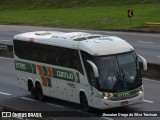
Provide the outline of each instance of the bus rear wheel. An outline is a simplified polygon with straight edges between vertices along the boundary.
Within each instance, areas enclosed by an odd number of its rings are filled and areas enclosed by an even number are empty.
[[[84,111],[90,111],[90,107],[89,107],[87,98],[85,94],[83,93],[82,92],[80,100],[81,102],[82,108],[83,106]]]
[[[36,88],[37,94],[37,96],[40,101],[44,101],[45,100],[45,96],[43,94],[42,88],[40,84],[37,84]]]
[[[37,99],[37,95],[36,88],[33,86],[32,85],[30,92],[31,90],[31,95],[33,99]]]

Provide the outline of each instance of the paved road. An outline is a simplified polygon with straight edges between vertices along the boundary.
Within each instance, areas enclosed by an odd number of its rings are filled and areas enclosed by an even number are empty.
[[[28,111],[66,111],[73,111],[73,114],[77,113],[79,116],[92,115],[90,116],[100,114],[98,113],[100,112],[96,110],[91,113],[87,113],[83,111],[80,105],[75,104],[57,99],[49,98],[44,102],[40,102],[31,98],[30,93],[19,88],[18,88],[16,80],[16,76],[14,68],[14,63],[12,59],[0,58],[0,105],[6,106],[21,110]],[[131,111],[136,111],[134,112],[141,111],[159,111],[160,113],[160,99],[159,94],[160,86],[160,82],[156,81],[152,81],[144,79],[143,81],[145,90],[145,102],[141,104],[134,105],[123,108],[118,108],[109,110],[114,112],[112,113],[116,113],[117,111],[121,112],[123,110],[128,112]],[[106,119],[109,120],[122,120],[120,119],[127,120],[134,120],[138,118],[132,117],[126,117],[128,118],[120,117],[77,117],[75,118],[80,120],[82,119],[91,120],[89,119],[102,120]],[[148,117],[142,118],[138,117],[142,120],[156,120],[160,119],[160,117]],[[60,117],[54,117],[54,120],[66,120],[66,118]],[[107,113],[107,111],[101,111],[100,113]],[[68,119],[76,119],[74,118],[68,117]]]
[[[119,32],[101,31],[83,30],[68,29],[54,28],[37,27],[25,26],[14,26],[0,25],[0,43],[11,44],[13,43],[11,42],[14,35],[19,33],[31,31],[49,30],[62,31],[68,32],[79,31],[89,32],[98,34],[109,35],[121,37],[123,39],[127,41],[134,47],[138,54],[139,54],[145,57],[149,63],[153,63],[160,64],[160,34],[158,33],[155,34],[151,33],[137,33],[123,32]]]

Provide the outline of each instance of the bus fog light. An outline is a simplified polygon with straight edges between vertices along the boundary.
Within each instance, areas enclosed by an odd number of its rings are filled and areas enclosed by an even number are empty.
[[[142,94],[144,92],[140,91],[139,90],[139,94]]]

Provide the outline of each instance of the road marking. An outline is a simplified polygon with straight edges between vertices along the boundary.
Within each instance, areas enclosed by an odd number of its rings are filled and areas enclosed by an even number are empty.
[[[11,60],[15,60],[13,58],[1,57],[0,58],[0,59],[4,59]]]
[[[146,42],[142,41],[138,41],[136,42],[147,44],[153,44],[153,42]]]
[[[6,51],[7,50],[7,46],[5,45],[1,45],[0,43],[0,50]]]
[[[20,98],[26,100],[33,101],[35,101],[33,102],[38,101],[30,98],[23,97],[20,97]]]
[[[61,108],[66,108],[63,106],[51,103],[47,103],[45,104],[49,105]]]
[[[100,117],[107,120],[114,120],[114,119],[106,117]]]
[[[144,100],[144,102],[151,103],[155,103],[152,101],[148,100]]]
[[[3,92],[0,92],[0,94],[1,94],[5,95],[10,96],[11,94]]]
[[[157,58],[160,58],[160,56],[157,56]]]
[[[81,113],[90,115],[95,116],[94,114],[85,112],[81,110],[77,110],[75,111],[81,112]]]

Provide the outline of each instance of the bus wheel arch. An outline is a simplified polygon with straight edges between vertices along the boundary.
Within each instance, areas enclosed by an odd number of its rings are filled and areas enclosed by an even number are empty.
[[[89,106],[87,97],[84,91],[80,91],[80,103],[82,106],[85,112],[86,111],[90,111],[90,107]]]
[[[35,85],[37,94],[37,98],[41,101],[44,101],[45,100],[45,96],[44,96],[42,87],[39,81],[36,81]]]

